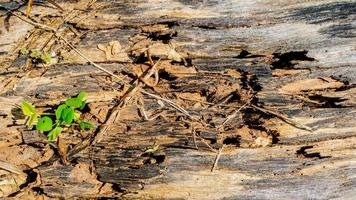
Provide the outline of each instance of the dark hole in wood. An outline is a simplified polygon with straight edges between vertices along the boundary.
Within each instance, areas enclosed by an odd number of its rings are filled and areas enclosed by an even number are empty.
[[[129,132],[132,128],[132,127],[127,125],[126,127],[126,131]]]
[[[258,79],[256,75],[251,75],[248,83],[252,89],[253,91],[257,92],[262,90],[262,88],[260,84],[258,83]],[[255,97],[254,100],[257,100]]]
[[[217,29],[215,26],[211,25],[197,25],[199,26],[195,26],[202,29],[213,30]]]
[[[212,144],[216,144],[217,143],[217,139],[213,138],[204,138],[204,139],[209,141],[211,145]]]
[[[253,58],[264,57],[264,55],[258,55],[252,54],[246,50],[242,49],[238,56],[232,57],[234,58],[238,58],[242,59],[247,58]]]
[[[114,184],[116,183],[112,184],[112,189],[116,192],[121,193],[126,191],[122,188],[122,186],[121,188],[119,184]]]
[[[271,131],[270,129],[269,134],[270,135],[272,136],[272,144],[277,144],[279,142],[279,138],[278,138],[280,134],[276,131]]]
[[[147,62],[148,60],[145,54],[146,53],[141,53],[141,54],[137,56],[138,55],[134,55],[130,54],[129,56],[133,59],[134,63],[139,64],[143,64]]]
[[[177,36],[177,32],[173,32],[175,33],[161,35],[161,34],[153,32],[154,33],[150,33],[148,36],[148,38],[150,38],[154,41],[161,41],[166,44],[169,43],[169,42],[172,38]]]
[[[146,153],[142,154],[143,157],[147,157],[149,158],[144,161],[144,164],[160,164],[164,162],[166,157],[164,153],[160,152],[156,152],[158,153]]]
[[[320,95],[311,95],[313,96],[309,96],[309,99],[320,102],[322,104],[316,104],[315,107],[320,108],[343,108],[346,106],[336,104],[339,103],[340,103],[347,100],[348,99],[343,99],[339,97],[327,97]]]
[[[356,85],[348,85],[347,83],[347,86],[344,82],[345,85],[340,87],[334,90],[337,91],[345,91],[351,89],[356,88]]]
[[[299,156],[301,156],[305,158],[316,158],[320,159],[329,158],[332,156],[321,156],[320,153],[316,152],[314,153],[310,153],[306,152],[307,149],[311,149],[314,147],[311,145],[307,145],[309,146],[304,146],[300,148],[300,149],[296,151],[296,155]]]
[[[237,147],[241,146],[240,145],[240,140],[241,136],[235,136],[233,137],[228,137],[223,140],[223,144],[228,145],[235,145]]]
[[[239,55],[235,57],[237,58],[247,58],[248,54],[249,56],[250,54],[251,53],[246,50],[242,50],[239,54]]]
[[[292,52],[282,53],[283,54],[277,53],[273,53],[274,59],[277,61],[272,62],[273,69],[294,69],[292,68],[296,65],[291,61],[313,61],[316,59],[307,56],[308,51],[290,51]]]
[[[234,93],[230,93],[230,94],[226,96],[230,96],[231,94],[231,98],[227,101],[225,102],[226,104],[234,102],[240,102],[241,98],[241,95],[237,92],[232,92]],[[218,102],[222,102],[225,98],[226,99],[225,97]]]
[[[28,185],[36,181],[37,177],[38,174],[31,169],[27,169],[29,170],[23,170],[25,171],[23,172],[27,174],[27,178],[25,183],[19,186],[20,189],[26,188]],[[15,194],[17,194],[21,191],[19,191],[14,193],[10,195],[9,196],[9,197],[13,197],[17,195]]]
[[[154,154],[151,156],[151,157],[155,159],[157,163],[158,164],[163,163],[166,157],[164,154],[156,154],[158,155]]]
[[[162,79],[169,81],[173,81],[177,79],[178,78],[174,76],[165,71],[160,70],[159,73],[159,78]]]
[[[251,74],[247,72],[241,72],[241,79],[240,77],[242,89],[248,90],[252,90],[251,89],[256,92],[261,91],[262,87],[261,86],[258,82],[258,80],[256,76]]]
[[[38,194],[40,194],[38,195],[44,194],[44,190],[42,188],[38,187],[33,187],[32,190]]]
[[[185,58],[186,63],[188,67],[193,66],[193,63],[192,58]]]
[[[126,76],[127,76],[132,79],[136,80],[137,76],[132,73],[127,73],[129,72],[122,71],[121,73]],[[123,89],[123,87],[119,88],[122,89]]]

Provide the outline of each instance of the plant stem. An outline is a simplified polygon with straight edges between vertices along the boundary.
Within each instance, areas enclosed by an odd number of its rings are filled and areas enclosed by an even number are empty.
[[[44,115],[53,116],[56,114],[52,113],[40,113],[40,115]]]

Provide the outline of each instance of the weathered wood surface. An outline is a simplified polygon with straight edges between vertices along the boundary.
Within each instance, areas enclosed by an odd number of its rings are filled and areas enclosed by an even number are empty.
[[[122,94],[116,89],[122,86],[104,73],[94,68],[59,40],[52,38],[44,50],[53,50],[58,56],[58,63],[47,66],[33,66],[26,64],[26,58],[17,54],[22,47],[42,48],[52,34],[37,29],[13,16],[9,20],[9,31],[4,26],[0,26],[0,81],[1,123],[0,150],[14,152],[20,158],[16,161],[5,154],[1,160],[14,164],[27,173],[27,184],[2,191],[17,198],[22,196],[66,198],[81,197],[118,197],[130,199],[353,199],[356,195],[356,130],[355,126],[356,64],[356,3],[352,1],[317,1],[313,0],[285,1],[272,0],[258,1],[249,0],[199,1],[180,0],[154,1],[134,1],[58,1],[60,5],[66,9],[65,13],[56,13],[52,6],[41,3],[34,6],[32,14],[37,21],[55,27],[60,26],[59,32],[90,58],[129,82],[141,66],[146,67],[143,53],[148,47],[156,62],[161,57],[159,84],[153,88],[155,92],[176,102],[194,116],[201,118],[204,124],[192,121],[168,105],[160,106],[155,99],[144,95],[145,108],[149,114],[164,112],[153,121],[145,121],[134,104],[127,105],[121,111],[119,121],[95,144],[84,149],[78,153],[69,150],[69,165],[61,161],[58,151],[46,145],[45,136],[33,131],[24,130],[23,120],[16,116],[16,108],[24,97],[43,109],[52,108],[66,98],[82,91],[89,92],[89,109],[88,118],[99,125],[104,122],[108,111]],[[238,106],[244,105],[251,98],[251,104],[276,112],[313,130],[308,131],[293,126],[275,115],[249,106],[241,110],[235,118],[223,129],[216,129]],[[65,133],[64,137],[70,148],[78,147],[90,133]],[[210,151],[200,137],[216,149],[225,146],[215,172],[210,172],[216,153]],[[118,41],[121,46],[116,53],[101,51],[97,45],[108,47],[110,41]],[[159,143],[161,150],[153,154],[144,154],[145,148]],[[201,102],[217,104],[229,96],[233,98],[224,103],[231,107],[216,107]],[[19,7],[16,2],[0,1],[2,6],[12,9]],[[197,150],[193,141],[193,126],[197,135]],[[31,159],[20,152],[31,152],[36,156]],[[5,22],[6,16],[2,10],[1,23]]]

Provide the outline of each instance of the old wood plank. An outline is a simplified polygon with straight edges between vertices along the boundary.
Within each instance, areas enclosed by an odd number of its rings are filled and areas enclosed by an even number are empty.
[[[183,106],[193,115],[199,117],[205,124],[194,123],[167,105],[162,108],[154,99],[144,96],[145,108],[149,114],[165,110],[163,115],[152,121],[145,121],[134,103],[122,109],[119,122],[112,126],[98,143],[71,157],[72,165],[67,166],[57,162],[49,162],[38,169],[43,183],[37,187],[45,194],[52,197],[77,197],[121,196],[125,198],[178,199],[349,199],[356,195],[355,186],[355,92],[356,70],[355,32],[356,2],[331,0],[326,1],[304,0],[290,2],[284,1],[196,1],[178,0],[158,1],[98,1],[85,12],[79,12],[78,16],[69,19],[68,23],[82,35],[79,39],[65,31],[64,36],[72,39],[78,48],[91,59],[129,81],[135,76],[134,71],[145,66],[145,49],[150,48],[154,59],[163,58],[163,64],[159,66],[161,80],[153,90]],[[14,98],[18,102],[6,109],[4,128],[12,121],[11,111],[24,96],[43,108],[52,108],[64,99],[81,91],[89,92],[90,113],[102,121],[115,98],[122,95],[113,88],[123,87],[89,65],[72,51],[54,43],[53,47],[62,58],[59,63],[43,68],[32,68],[28,72],[19,65],[2,67],[1,84],[5,86],[1,91],[2,99]],[[310,127],[313,131],[301,130],[282,120],[278,116],[248,107],[241,110],[225,129],[216,129],[236,108],[211,106],[224,100],[229,94],[232,98],[224,103],[230,106],[242,106],[251,96],[253,104],[278,113],[296,122]],[[210,172],[216,154],[210,151],[204,142],[217,149],[223,144],[227,145],[222,154],[214,174]],[[122,47],[116,55],[108,56],[97,45],[108,45],[112,41],[118,41]],[[44,143],[43,137],[23,134],[24,142],[29,145]],[[71,3],[60,1],[61,6],[68,9],[79,8],[83,2]],[[160,144],[160,150],[152,154],[145,153],[146,149],[155,144]],[[80,179],[72,174],[85,174],[88,179]],[[7,55],[0,55],[14,63],[20,63]],[[197,144],[193,142],[193,126],[197,135]],[[31,45],[40,47],[43,41],[39,40]],[[103,193],[105,182],[109,189],[109,193]],[[76,139],[71,145],[77,144],[80,137],[74,133]],[[3,51],[10,52],[13,42]],[[7,36],[1,28],[0,36]],[[13,80],[13,74],[20,76]],[[18,36],[26,41],[25,36]]]

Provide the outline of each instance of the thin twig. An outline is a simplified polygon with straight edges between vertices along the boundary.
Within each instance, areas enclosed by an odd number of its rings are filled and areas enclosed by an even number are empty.
[[[254,108],[263,112],[269,114],[273,115],[279,118],[289,124],[297,128],[299,128],[305,130],[312,131],[312,128],[306,126],[296,122],[274,111],[259,107],[255,105],[251,104],[247,106],[244,107],[249,108]],[[206,102],[198,100],[191,99],[183,97],[178,97],[184,100],[192,101],[197,102],[204,104],[211,105],[216,105],[216,104],[208,102]],[[235,106],[223,104],[219,105],[219,106],[223,107],[227,107],[239,109],[243,107],[241,106]]]
[[[217,153],[217,149],[216,151],[211,145],[207,143],[205,139],[198,135],[195,136],[197,137],[209,148],[212,152]]]
[[[161,116],[164,111],[153,115],[150,117],[148,116],[143,105],[142,105],[138,107],[139,109],[139,110],[145,119],[145,120],[150,121],[152,121]]]
[[[123,105],[125,105],[126,96],[124,96],[119,103],[119,104],[114,107],[111,112],[104,125],[101,126],[98,133],[93,135],[87,140],[83,141],[83,143],[79,145],[74,147],[69,153],[69,158],[84,149],[89,145],[99,142],[103,136],[108,129],[109,125],[116,121],[119,115],[121,109]],[[75,47],[62,36],[57,34],[57,30],[51,27],[26,19],[21,16],[16,14],[10,10],[7,9],[8,11],[22,20],[36,27],[46,31],[53,32],[56,37],[63,41],[81,57],[90,63],[91,65],[115,78],[119,81],[124,84],[129,84],[118,76],[97,64],[90,59]],[[147,95],[167,103],[190,118],[197,120],[190,115],[186,110],[177,104],[170,100],[148,92],[141,88],[140,92]],[[148,73],[150,77],[156,70],[154,65]],[[205,142],[202,137],[202,140],[212,151],[217,152],[210,145]],[[133,90],[137,89],[136,85]],[[131,97],[128,94],[127,97]],[[131,91],[130,92],[132,95]]]
[[[211,169],[211,172],[215,172],[214,171],[218,164],[218,162],[222,153],[224,147],[224,143],[221,148],[219,150],[215,158],[214,163]]]
[[[170,100],[165,98],[163,98],[159,96],[148,92],[144,90],[141,91],[142,93],[155,98],[163,101],[167,103],[173,107],[187,116],[192,119],[196,119],[194,117],[190,115],[188,111],[187,111],[183,108],[177,104]]]
[[[233,96],[232,94],[231,94],[227,96],[223,98],[222,98],[220,102],[213,106],[211,107],[218,107],[225,104],[226,102],[230,100]]]
[[[86,56],[80,51],[76,48],[64,38],[61,36],[56,34],[56,37],[60,38],[62,40],[71,48],[81,57],[83,58],[90,63],[90,64],[104,72],[115,78],[122,83],[127,84],[129,84],[126,82],[120,77],[116,75],[104,68],[94,62]]]
[[[212,107],[210,107],[210,109],[216,107],[214,106],[224,107],[231,108],[235,108],[237,109],[241,107],[242,106],[238,106],[223,104],[218,104],[204,101],[192,99],[184,97],[178,97],[178,98],[189,101],[196,102],[208,105],[212,105]],[[248,107],[247,105],[246,107]]]
[[[252,99],[252,98],[249,100],[239,108],[237,109],[225,119],[223,123],[219,127],[225,126],[229,121],[235,117],[236,117],[237,113],[247,106],[250,102]]]
[[[94,62],[86,56],[76,48],[63,37],[59,35],[56,34],[56,30],[55,29],[45,25],[35,22],[29,20],[17,14],[6,8],[4,9],[6,9],[11,13],[22,20],[38,28],[49,31],[55,33],[55,36],[62,40],[72,49],[80,56],[87,61],[93,66],[102,71],[110,75],[115,78],[119,81],[125,84],[129,84],[127,82],[123,80],[118,76],[116,75],[104,68]],[[151,93],[146,91],[143,89],[141,89],[141,93],[142,93],[155,98],[163,101],[167,103],[190,118],[194,119],[186,110],[177,104],[170,100]]]
[[[58,4],[54,1],[52,0],[48,0],[49,4],[50,3],[62,11],[64,11],[64,9]]]
[[[253,104],[251,104],[251,108],[252,107],[265,113],[274,115],[275,116],[286,122],[291,125],[297,128],[305,130],[312,132],[313,132],[313,129],[309,127],[294,121],[293,120],[286,117],[274,111],[269,110],[264,108],[259,107]]]

